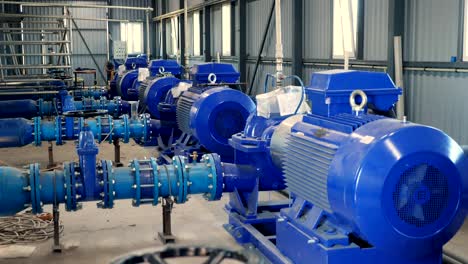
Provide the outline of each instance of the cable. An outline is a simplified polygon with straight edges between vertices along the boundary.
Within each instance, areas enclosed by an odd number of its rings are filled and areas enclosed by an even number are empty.
[[[105,137],[99,144],[100,145],[101,145],[103,141],[104,143],[111,134],[112,136],[113,129],[114,131],[114,126],[112,126],[112,128],[109,132]]]
[[[30,213],[23,213],[12,216],[4,217],[0,217],[0,245],[33,243],[38,242],[42,242],[52,237],[54,231],[53,220],[44,220]],[[62,233],[64,228],[62,224],[58,233]]]
[[[302,89],[301,94],[301,98],[299,103],[294,113],[295,114],[297,114],[304,100],[304,96],[305,88],[304,84],[300,77],[299,77],[296,75],[291,75],[284,78],[284,80],[285,80],[293,78],[297,80],[300,84]]]
[[[272,84],[274,85],[276,81],[276,77],[273,75],[269,73],[267,73],[265,78],[264,87],[264,91],[262,92],[267,93],[268,89],[268,79],[271,78],[273,79]]]

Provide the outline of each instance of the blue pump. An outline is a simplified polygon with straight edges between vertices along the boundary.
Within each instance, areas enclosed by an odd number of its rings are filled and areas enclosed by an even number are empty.
[[[134,101],[139,99],[139,87],[142,83],[138,79],[138,68],[147,67],[146,66],[137,65],[138,67],[127,69],[127,71],[121,75],[116,74],[114,79],[114,83],[111,83],[111,89],[115,89],[117,92],[117,94],[126,100]],[[180,78],[182,71],[182,67],[174,60],[152,60],[149,64],[148,68],[150,75],[150,79],[161,76],[170,75]]]
[[[229,193],[229,203],[225,206],[230,217],[225,229],[241,244],[248,243],[255,246],[271,263],[367,263],[440,264],[442,259],[442,247],[460,228],[467,213],[468,161],[461,147],[446,134],[435,128],[366,113],[361,109],[343,105],[333,106],[335,100],[330,100],[327,109],[343,109],[340,113],[313,111],[309,114],[286,116],[272,120],[252,114],[244,131],[233,136],[229,142],[236,152],[231,163],[223,162],[217,154],[205,154],[200,161],[190,162],[183,156],[174,156],[171,164],[159,167],[154,159],[133,161],[128,168],[113,168],[111,162],[103,161],[85,172],[82,164],[66,163],[63,172],[41,172],[35,163],[25,171],[0,166],[0,214],[12,214],[30,204],[35,212],[40,212],[43,204],[49,204],[54,190],[51,178],[57,175],[58,183],[55,191],[68,210],[79,210],[79,202],[97,200],[100,207],[111,208],[115,199],[131,198],[135,207],[145,203],[157,205],[157,197],[175,196],[178,203],[186,202],[191,194],[201,193],[209,200],[219,199],[224,191]],[[382,110],[395,104],[400,89],[394,86],[387,75],[363,74],[355,71],[337,72],[313,73],[311,83],[316,83],[316,78],[329,78],[332,82],[322,83],[321,91],[330,91],[335,82],[341,82],[340,93],[357,103],[364,102],[367,93],[372,94],[372,87],[388,89],[388,93],[375,95],[373,109]],[[259,202],[258,195],[260,191],[280,190],[286,187],[291,192],[291,200],[283,202]],[[354,96],[354,81],[363,83],[362,76],[367,76],[378,85],[372,86]],[[97,155],[92,144],[78,144],[91,150],[80,154]],[[92,193],[84,191],[82,185],[94,186]],[[386,96],[383,104],[376,103],[381,95]],[[212,126],[206,132],[211,133]]]

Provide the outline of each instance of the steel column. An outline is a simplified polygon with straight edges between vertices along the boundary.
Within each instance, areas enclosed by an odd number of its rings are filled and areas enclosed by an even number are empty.
[[[364,28],[365,6],[365,1],[363,0],[359,0],[358,2],[357,25],[357,34],[356,57],[359,61],[364,59],[364,44],[365,32]]]
[[[212,58],[211,53],[211,7],[209,6],[205,6],[203,11],[204,15],[204,54],[205,62],[211,62]]]
[[[240,83],[246,83],[247,81],[246,76],[247,78],[247,65],[246,67],[247,61],[247,15],[246,11],[247,7],[247,0],[238,0],[239,8],[239,51],[238,56],[240,76]]]
[[[293,0],[292,5],[293,18],[292,29],[291,27],[292,33],[292,42],[293,46],[292,57],[292,74],[299,76],[302,80],[303,76],[303,17],[303,0]]]
[[[180,49],[180,60],[181,64],[184,68],[188,67],[185,60],[187,54],[186,53],[186,18],[184,15],[180,15],[182,16],[179,16],[180,30],[179,34],[180,38],[180,44],[181,42]],[[184,8],[184,1],[186,0],[179,0],[179,4],[180,8]]]
[[[161,42],[162,48],[162,58],[164,59],[168,59],[167,50],[167,38],[166,25],[167,21],[168,20],[165,19],[161,20],[162,26],[162,44]],[[161,0],[161,6],[162,12],[163,14],[167,12],[167,1],[165,0]]]
[[[152,26],[152,29],[150,31],[150,39],[153,41],[150,41],[150,46],[151,54],[153,54],[153,57],[156,58],[159,54],[159,52],[157,52],[156,40],[158,36],[156,34],[156,28],[157,26],[156,21],[152,21],[150,25]],[[157,4],[157,0],[152,0],[150,4],[154,7],[152,13],[152,17],[155,17],[157,14],[157,9],[156,11]]]
[[[393,80],[395,76],[394,46],[394,36],[401,36],[403,39],[404,29],[404,21],[405,9],[404,0],[389,0],[388,15],[388,39],[387,68],[387,72]],[[402,38],[402,44],[404,41]]]
[[[463,53],[464,47],[464,29],[465,21],[464,23],[465,15],[465,0],[459,0],[459,14],[458,29],[458,33],[457,52],[457,62],[461,62],[463,61],[464,51]]]

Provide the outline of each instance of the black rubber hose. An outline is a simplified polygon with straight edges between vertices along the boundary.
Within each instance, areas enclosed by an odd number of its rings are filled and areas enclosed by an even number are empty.
[[[251,80],[250,85],[247,95],[251,95],[253,87],[256,77],[258,70],[259,64],[261,59],[261,55],[264,49],[265,44],[268,33],[273,15],[275,7],[275,1],[273,1],[269,17],[267,22],[262,41],[261,45],[257,58],[254,71],[252,78],[252,82]]]

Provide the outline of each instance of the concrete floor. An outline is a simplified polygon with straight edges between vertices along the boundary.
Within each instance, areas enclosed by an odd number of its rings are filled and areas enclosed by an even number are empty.
[[[114,209],[110,210],[97,209],[95,203],[85,203],[81,211],[68,213],[62,207],[61,218],[65,227],[62,241],[64,245],[71,248],[60,254],[51,253],[52,240],[39,244],[31,257],[14,259],[0,259],[0,264],[47,263],[107,263],[116,257],[130,251],[163,245],[155,237],[157,233],[162,230],[161,207],[143,206],[138,208],[132,207],[129,200],[117,201]],[[222,227],[228,218],[223,209],[228,197],[216,202],[206,202],[202,197],[194,196],[185,204],[175,206],[173,213],[173,232],[177,237],[177,244],[188,244],[222,246],[237,249],[241,249]],[[44,169],[47,164],[47,144],[41,147],[27,146],[22,148],[0,149],[0,165],[21,166],[34,162],[39,162]],[[152,148],[143,148],[130,142],[130,144],[121,144],[122,162],[127,165],[129,159],[155,156],[157,152]],[[455,237],[445,246],[468,258],[468,221]],[[58,163],[77,159],[74,144],[71,142],[63,146],[54,147],[55,158]],[[113,159],[113,145],[106,143],[101,143],[98,159]],[[46,206],[44,211],[51,212],[51,207]],[[274,199],[280,197],[274,193],[270,196]],[[265,195],[264,200],[271,197]]]

